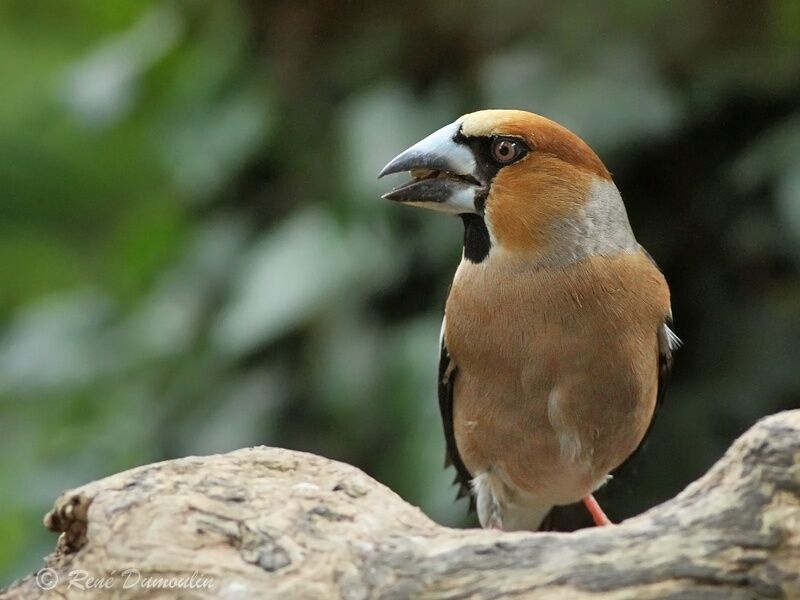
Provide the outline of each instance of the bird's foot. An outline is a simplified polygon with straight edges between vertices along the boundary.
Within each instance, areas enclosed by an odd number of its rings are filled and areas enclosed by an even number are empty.
[[[583,498],[583,501],[587,509],[591,515],[596,526],[604,526],[613,524],[604,512],[592,494],[591,494]]]

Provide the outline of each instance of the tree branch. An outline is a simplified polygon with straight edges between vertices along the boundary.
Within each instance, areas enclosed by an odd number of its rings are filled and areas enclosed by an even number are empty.
[[[185,458],[136,468],[86,485],[61,495],[44,524],[60,534],[57,549],[45,561],[59,581],[54,590],[66,597],[106,598],[108,589],[70,589],[71,571],[84,570],[92,577],[105,578],[125,597],[175,597],[177,585],[185,598],[400,598],[525,597],[548,598],[798,598],[800,589],[800,409],[763,419],[741,437],[711,470],[675,498],[617,526],[562,534],[456,530],[442,527],[354,467],[304,453],[261,447],[214,456]],[[31,574],[0,594],[3,599],[50,597]],[[136,568],[140,579],[126,590],[123,569]]]

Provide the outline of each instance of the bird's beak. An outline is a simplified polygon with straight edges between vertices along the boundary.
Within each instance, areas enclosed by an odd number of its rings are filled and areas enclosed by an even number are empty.
[[[383,195],[382,198],[453,214],[476,213],[476,197],[483,189],[483,184],[478,178],[475,158],[469,146],[457,140],[461,125],[458,121],[436,131],[411,147],[389,162],[379,175],[380,177],[409,170],[412,180]]]

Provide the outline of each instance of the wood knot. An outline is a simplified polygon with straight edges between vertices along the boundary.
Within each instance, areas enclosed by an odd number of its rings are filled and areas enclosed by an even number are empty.
[[[237,544],[242,559],[248,562],[259,566],[266,571],[274,572],[291,564],[291,559],[288,552],[279,544],[271,534],[260,529],[253,528],[240,522]]]
[[[87,543],[88,511],[93,499],[83,494],[74,494],[59,499],[53,509],[44,516],[44,525],[50,530],[61,534],[58,541],[58,551],[65,554],[76,552]]]

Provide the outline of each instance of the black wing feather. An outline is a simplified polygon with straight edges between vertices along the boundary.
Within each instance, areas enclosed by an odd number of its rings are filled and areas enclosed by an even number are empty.
[[[662,405],[666,395],[668,381],[671,374],[673,362],[673,351],[679,346],[680,342],[673,332],[672,327],[672,319],[669,315],[665,320],[659,332],[658,340],[659,342],[659,362],[658,387],[656,405],[656,410]]]
[[[614,471],[617,471],[629,461],[631,457],[638,453],[652,429],[657,414],[664,401],[673,364],[673,351],[680,347],[681,341],[673,331],[673,324],[671,312],[664,319],[657,332],[658,354],[658,382],[656,404],[651,421],[638,447],[627,460]],[[642,251],[654,266],[660,270],[657,263],[645,249],[640,247]]]
[[[454,431],[453,414],[453,393],[455,380],[458,370],[451,360],[442,336],[440,351],[438,390],[439,403],[446,444],[445,467],[454,466],[456,471],[456,475],[453,484],[459,487],[457,498],[468,496],[470,500],[469,511],[474,510],[474,499],[470,492],[470,484],[472,477],[462,460],[457,448]]]

